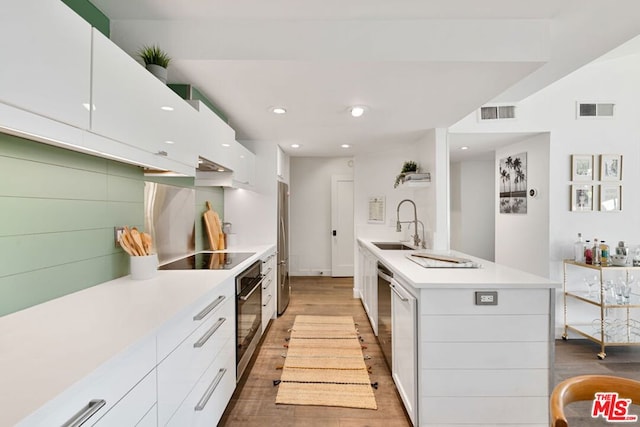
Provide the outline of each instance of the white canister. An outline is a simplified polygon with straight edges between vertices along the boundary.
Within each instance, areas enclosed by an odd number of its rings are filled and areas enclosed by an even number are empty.
[[[151,254],[153,255],[141,256],[130,256],[130,268],[131,278],[135,280],[145,280],[150,279],[156,276],[159,263],[157,254]]]

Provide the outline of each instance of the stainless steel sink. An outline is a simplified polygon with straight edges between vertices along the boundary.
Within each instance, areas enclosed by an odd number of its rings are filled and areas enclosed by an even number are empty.
[[[372,242],[373,245],[380,249],[385,250],[414,250],[414,248],[399,242]]]

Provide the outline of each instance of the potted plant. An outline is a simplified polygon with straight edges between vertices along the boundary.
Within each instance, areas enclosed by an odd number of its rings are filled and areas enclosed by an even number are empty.
[[[138,54],[145,64],[146,68],[155,76],[164,83],[166,84],[167,80],[167,68],[171,60],[167,53],[162,50],[156,45],[145,45],[139,50]]]
[[[416,162],[412,161],[405,161],[402,168],[400,174],[397,175],[395,180],[394,187],[395,189],[401,183],[403,183],[407,174],[412,173],[416,173],[418,170],[418,166]]]

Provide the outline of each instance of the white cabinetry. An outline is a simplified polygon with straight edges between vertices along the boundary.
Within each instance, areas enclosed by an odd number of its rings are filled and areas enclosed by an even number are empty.
[[[61,1],[15,0],[3,5],[3,11],[0,15],[0,55],[2,62],[0,69],[0,102],[24,110],[68,124],[81,129],[87,129],[89,124],[90,83],[91,67],[91,26],[82,19]],[[23,132],[34,133],[27,122]]]
[[[183,314],[172,320],[159,337],[158,344],[158,357],[161,361],[158,367],[158,425],[166,425],[170,420],[173,425],[191,425],[175,413],[201,380],[208,368],[221,357],[224,361],[231,354],[235,355],[235,320],[234,279],[230,278],[216,288],[212,294],[202,302],[187,310]],[[225,388],[225,393],[233,393],[235,386],[235,380],[231,389]],[[228,374],[235,379],[235,369]]]
[[[139,149],[147,153],[172,160],[192,168],[194,173],[197,162],[196,141],[198,134],[198,112],[159,80],[151,75],[145,68],[98,31],[93,29],[93,55],[91,132]]]
[[[370,322],[375,335],[378,336],[378,315],[377,276],[377,258],[365,248],[359,245],[359,272],[361,292],[361,300]]]
[[[155,402],[155,388],[151,392],[149,386],[155,385],[155,336],[150,336],[112,359],[57,397],[23,420],[17,425],[25,427],[62,425],[71,420],[75,420],[82,416],[88,417],[88,426],[94,423],[102,417],[122,420],[127,419],[127,424],[134,424],[141,419]],[[125,396],[135,396],[130,399]],[[138,408],[132,409],[137,404]]]
[[[196,141],[196,149],[198,155],[227,168],[232,169],[232,163],[233,145],[236,144],[235,137],[235,131],[214,112],[203,103],[197,100],[188,101],[197,111],[198,117],[198,128],[197,126],[198,137]]]
[[[262,333],[266,330],[271,319],[276,317],[276,299],[275,260],[275,253],[271,252],[264,257],[262,261],[262,274],[265,275],[262,286]]]
[[[417,426],[417,346],[418,342],[417,335],[417,300],[409,291],[406,285],[401,284],[397,279],[393,278],[391,284],[392,344],[392,376],[407,412],[413,424]]]

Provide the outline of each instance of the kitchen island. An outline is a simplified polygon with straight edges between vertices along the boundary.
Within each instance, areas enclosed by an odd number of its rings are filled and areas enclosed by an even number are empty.
[[[388,338],[392,349],[392,376],[414,426],[517,426],[547,426],[549,421],[548,401],[553,382],[555,292],[560,284],[541,277],[456,252],[435,252],[423,250],[382,250],[375,246],[372,240],[359,238],[358,242],[359,260],[355,291],[361,298],[373,327],[382,343]],[[467,258],[480,268],[425,268],[407,257],[416,252]],[[391,330],[394,334],[389,338],[383,315],[378,319],[378,306],[385,310],[384,286],[378,287],[377,263],[384,265],[391,274]]]
[[[148,425],[167,424],[181,425],[181,403],[189,401],[173,392],[189,386],[185,393],[199,398],[212,380],[200,385],[200,379],[209,376],[219,382],[225,396],[230,397],[236,384],[235,367],[235,275],[275,250],[275,245],[255,245],[240,249],[255,254],[230,270],[161,270],[153,279],[137,281],[127,276],[76,292],[0,318],[0,395],[4,404],[0,416],[0,425],[50,426],[62,424],[73,416],[89,401],[94,401],[87,410],[97,410],[88,425],[133,425],[131,419],[142,420]],[[214,396],[206,410],[221,414],[227,402]],[[191,415],[205,413],[192,411],[195,404],[184,409]],[[202,348],[201,352],[187,353],[187,349]],[[224,368],[214,367],[214,357]],[[194,377],[192,386],[185,380]],[[161,405],[164,393],[167,404]],[[164,379],[169,386],[162,389]]]

